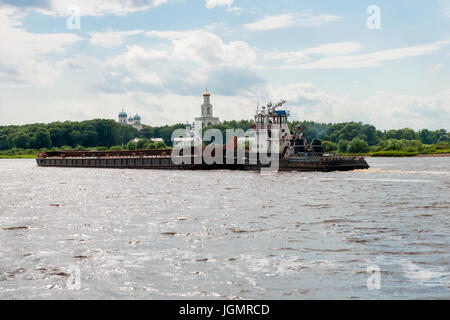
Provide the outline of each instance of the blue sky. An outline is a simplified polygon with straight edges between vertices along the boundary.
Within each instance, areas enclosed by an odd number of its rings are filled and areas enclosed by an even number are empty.
[[[139,113],[146,124],[155,125],[191,121],[200,113],[201,95],[206,84],[211,92],[215,115],[223,120],[250,119],[257,103],[286,99],[294,119],[329,122],[360,121],[373,124],[382,129],[410,127],[450,130],[450,1],[386,0],[373,1],[353,0],[334,1],[172,0],[84,0],[80,1],[58,0],[0,0],[0,120],[0,125],[116,117],[122,107],[129,113]],[[371,4],[380,8],[381,29],[369,29],[366,23],[370,15],[366,11]],[[68,28],[67,22],[73,5],[80,13],[80,29]]]

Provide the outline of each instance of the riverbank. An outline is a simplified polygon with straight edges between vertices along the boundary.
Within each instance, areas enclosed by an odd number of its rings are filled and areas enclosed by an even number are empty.
[[[390,157],[394,158],[409,157],[450,157],[450,153],[446,153],[426,154],[406,154],[402,155],[384,154],[383,155],[377,154],[349,154],[345,153],[347,154],[338,154],[340,155],[351,156],[372,157]],[[37,155],[23,154],[21,155],[15,155],[11,156],[5,155],[0,155],[0,159],[33,159],[37,158]]]
[[[361,154],[355,153],[357,154],[347,153],[340,153],[340,155],[351,156],[372,157],[395,157],[399,158],[404,157],[450,157],[450,152],[436,153],[432,153],[400,152],[391,152],[385,151],[383,152],[367,153]]]
[[[0,159],[33,159],[37,158],[37,154],[35,155],[26,154],[23,154],[19,155],[0,155]]]

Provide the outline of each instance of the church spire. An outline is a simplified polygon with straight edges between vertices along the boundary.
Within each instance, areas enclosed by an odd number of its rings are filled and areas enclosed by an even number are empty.
[[[208,90],[208,86],[205,86],[205,90],[203,94],[204,102],[201,106],[201,117],[196,118],[196,121],[202,121],[202,125],[205,127],[210,125],[220,123],[219,119],[217,117],[213,117],[213,107],[210,101],[211,94]]]

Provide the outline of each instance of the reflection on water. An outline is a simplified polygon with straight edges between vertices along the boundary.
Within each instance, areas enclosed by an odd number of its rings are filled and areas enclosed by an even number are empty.
[[[0,298],[112,298],[193,299],[240,298],[273,299],[366,298],[373,299],[396,298],[450,298],[450,253],[449,222],[450,158],[369,159],[371,169],[351,172],[316,173],[282,173],[266,176],[253,172],[213,171],[208,172],[58,168],[38,168],[33,160],[0,160]],[[380,290],[369,290],[366,285],[368,276],[367,267],[375,265],[380,268]],[[80,273],[80,289],[70,286],[76,267]]]

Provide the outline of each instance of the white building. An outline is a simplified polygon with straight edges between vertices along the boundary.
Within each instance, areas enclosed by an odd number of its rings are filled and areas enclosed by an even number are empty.
[[[118,118],[119,123],[123,125],[130,125],[139,131],[140,130],[144,127],[143,126],[141,122],[141,118],[137,113],[134,117],[130,115],[131,116],[127,119],[128,116],[126,112],[122,109],[123,110],[119,113]]]
[[[201,117],[199,117],[195,118],[196,121],[200,121],[202,122],[202,126],[205,127],[211,125],[219,124],[220,122],[218,117],[213,117],[213,107],[211,103],[210,104],[210,99],[211,95],[206,88],[205,92],[203,94],[204,102],[201,106]]]

